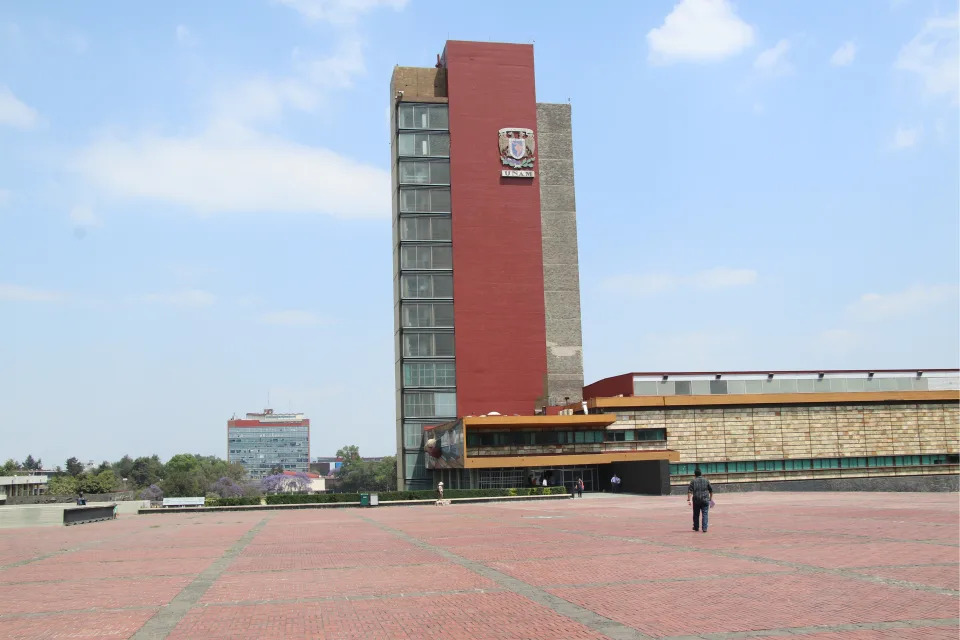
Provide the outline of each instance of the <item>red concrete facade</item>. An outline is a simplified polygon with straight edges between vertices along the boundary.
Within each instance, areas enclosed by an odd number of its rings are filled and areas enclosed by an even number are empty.
[[[630,396],[634,395],[633,382],[634,374],[629,373],[603,379],[593,383],[584,387],[583,392],[583,399],[587,400],[600,397],[611,397],[619,395]]]
[[[543,389],[547,366],[539,183],[537,178],[502,178],[497,134],[502,127],[537,128],[533,46],[449,41],[445,51],[451,140],[452,226],[457,393],[457,414],[463,416],[497,411],[504,414],[532,414]]]

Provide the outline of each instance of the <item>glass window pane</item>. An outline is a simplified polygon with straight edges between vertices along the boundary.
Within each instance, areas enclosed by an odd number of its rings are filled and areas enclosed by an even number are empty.
[[[454,333],[439,333],[434,335],[435,339],[435,355],[440,356],[454,356]]]
[[[448,134],[430,134],[428,151],[424,153],[424,155],[437,156],[449,156],[450,145],[449,136]]]
[[[432,129],[446,129],[449,127],[448,122],[448,109],[446,105],[431,105],[429,124]]]
[[[430,239],[440,241],[447,241],[451,240],[451,222],[449,218],[431,218],[432,225],[431,228],[432,230]]]
[[[430,164],[422,161],[402,160],[399,163],[399,178],[401,184],[428,184],[430,180],[429,170]]]
[[[451,209],[451,197],[449,189],[433,189],[429,191],[430,196],[429,209],[430,212],[441,213],[449,213]]]
[[[448,246],[443,246],[439,247],[431,247],[431,251],[432,261],[431,268],[436,269],[448,269],[452,268],[452,248]]]
[[[414,246],[401,246],[401,269],[411,269],[416,263],[417,251],[418,247]]]
[[[429,162],[430,172],[430,184],[450,185],[450,170],[448,161],[435,161],[430,163]]]
[[[415,155],[416,141],[415,134],[399,134],[398,139],[398,155],[403,156],[411,156]]]
[[[435,326],[442,327],[453,327],[454,325],[453,305],[449,303],[435,303],[433,309]]]
[[[433,297],[440,298],[449,298],[453,297],[453,283],[452,276],[446,275],[432,275],[428,276],[424,276],[432,279]]]

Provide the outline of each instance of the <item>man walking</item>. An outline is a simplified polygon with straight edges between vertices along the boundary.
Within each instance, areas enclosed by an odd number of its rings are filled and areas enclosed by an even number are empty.
[[[693,531],[700,531],[700,517],[702,512],[702,531],[706,534],[708,526],[708,513],[713,494],[713,490],[709,480],[703,477],[700,469],[696,468],[694,473],[695,477],[690,483],[688,487],[687,500],[690,505],[692,497],[693,515]]]

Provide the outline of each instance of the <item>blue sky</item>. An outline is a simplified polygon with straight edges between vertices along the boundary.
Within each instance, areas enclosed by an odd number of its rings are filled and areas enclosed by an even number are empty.
[[[421,0],[213,0],[153,4],[0,2],[0,404],[0,458],[38,456],[52,466],[73,455],[86,459],[187,451],[225,455],[225,422],[232,414],[272,407],[306,412],[312,421],[313,455],[329,455],[342,445],[357,444],[366,456],[393,453],[394,419],[389,177],[388,84],[393,65],[431,66],[447,39],[535,42],[538,100],[573,104],[586,382],[631,370],[947,367],[958,366],[958,209],[958,3],[940,0],[865,1],[841,3],[739,1],[458,3]]]

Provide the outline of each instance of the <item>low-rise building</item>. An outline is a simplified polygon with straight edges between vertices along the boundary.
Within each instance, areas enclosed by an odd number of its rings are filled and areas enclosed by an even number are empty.
[[[30,474],[28,475],[6,476],[0,476],[0,500],[5,501],[8,496],[31,496],[42,495],[46,493],[49,476],[43,475]]]
[[[685,487],[698,466],[715,483],[738,488],[814,489],[916,489],[956,488],[960,463],[960,373],[956,370],[692,372],[628,373],[585,386],[582,403],[543,409],[540,416],[471,416],[425,429],[424,466],[449,488],[519,487],[542,482],[570,487],[579,476],[589,490],[609,490],[613,475],[620,477],[623,491],[662,494]]]

